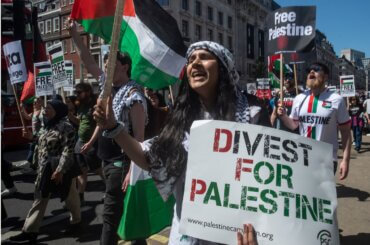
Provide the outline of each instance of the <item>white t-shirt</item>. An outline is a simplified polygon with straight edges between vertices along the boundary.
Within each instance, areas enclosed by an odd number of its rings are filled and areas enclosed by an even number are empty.
[[[333,160],[337,160],[338,141],[337,134],[338,124],[340,125],[345,124],[350,122],[350,118],[346,108],[344,100],[341,96],[326,89],[318,96],[311,95],[310,91],[307,91],[298,95],[294,100],[290,117],[294,120],[299,122],[299,127],[300,135],[320,141],[332,144],[333,146]]]
[[[370,99],[366,99],[363,104],[364,108],[366,107],[366,112],[369,116],[370,114]]]

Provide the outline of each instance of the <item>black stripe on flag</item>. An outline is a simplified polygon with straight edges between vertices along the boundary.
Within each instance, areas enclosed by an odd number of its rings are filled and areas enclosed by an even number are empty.
[[[65,61],[65,67],[72,67],[72,63],[66,63]]]
[[[37,69],[44,69],[51,68],[51,65],[47,64],[47,65],[36,66]]]
[[[49,54],[52,55],[55,53],[62,52],[62,47],[60,46],[55,48],[54,48],[50,50],[49,49]]]
[[[134,0],[135,10],[136,14],[143,23],[164,43],[170,48],[178,54],[184,57],[187,49],[183,41],[182,36],[178,28],[176,20],[162,8],[156,1],[150,0]]]

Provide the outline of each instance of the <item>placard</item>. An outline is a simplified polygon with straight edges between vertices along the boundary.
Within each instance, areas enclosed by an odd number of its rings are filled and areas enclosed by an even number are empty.
[[[237,244],[236,237],[237,232],[242,230],[243,224],[251,223],[255,228],[259,245],[292,245],[339,244],[339,236],[336,215],[337,200],[333,169],[332,151],[332,145],[307,138],[280,130],[255,125],[212,120],[194,121],[190,133],[190,141],[183,202],[180,225],[180,233],[201,239],[226,244]]]

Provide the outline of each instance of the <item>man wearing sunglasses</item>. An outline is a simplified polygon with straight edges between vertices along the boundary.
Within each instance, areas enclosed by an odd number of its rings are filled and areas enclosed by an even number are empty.
[[[350,126],[350,118],[343,98],[339,95],[330,91],[324,86],[328,78],[329,70],[327,66],[321,63],[317,62],[311,65],[307,71],[307,80],[306,85],[309,90],[299,95],[294,99],[291,114],[288,116],[284,107],[280,104],[277,112],[279,117],[287,127],[293,130],[299,127],[300,135],[320,141],[322,141],[333,145],[333,152],[334,172],[336,171],[337,165],[337,155],[338,145],[337,130],[340,130],[342,138],[343,154],[343,158],[339,166],[340,181],[344,179],[348,176],[351,145]]]

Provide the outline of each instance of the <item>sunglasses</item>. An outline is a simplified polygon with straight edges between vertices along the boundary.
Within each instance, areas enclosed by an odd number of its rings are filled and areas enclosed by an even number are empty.
[[[306,72],[309,73],[313,70],[314,72],[318,72],[323,71],[323,68],[321,66],[315,65],[313,65],[306,69]]]

